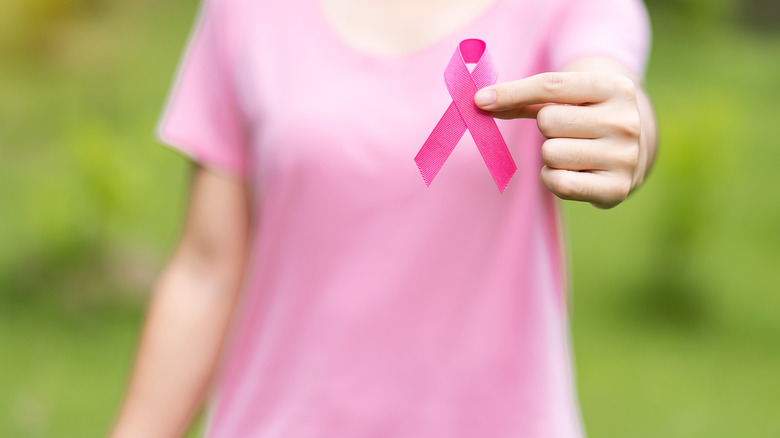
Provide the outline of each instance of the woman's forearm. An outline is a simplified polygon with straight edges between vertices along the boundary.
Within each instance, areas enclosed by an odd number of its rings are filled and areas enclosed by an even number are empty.
[[[133,373],[123,407],[111,436],[115,438],[135,438],[178,437],[186,430],[200,405],[219,361],[220,352],[230,327],[233,311],[243,279],[249,236],[249,206],[245,181],[240,177],[196,166],[193,175],[187,219],[176,254],[157,282],[149,309]]]
[[[202,272],[196,264],[182,260],[174,260],[161,277],[154,292],[144,329],[132,378],[122,411],[112,434],[112,438],[137,437],[179,437],[188,427],[199,407],[213,375],[224,340],[228,332],[239,285],[236,276],[217,275],[207,270]]]

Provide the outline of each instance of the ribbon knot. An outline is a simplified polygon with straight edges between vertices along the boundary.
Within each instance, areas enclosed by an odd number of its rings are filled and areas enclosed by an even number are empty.
[[[497,71],[487,51],[485,42],[477,39],[467,39],[460,43],[444,72],[444,79],[452,101],[414,159],[427,186],[429,186],[467,129],[468,129],[500,192],[503,192],[517,169],[506,144],[492,116],[487,112],[478,108],[474,102],[474,96],[479,89],[494,84],[497,79]],[[467,64],[476,64],[470,73]]]

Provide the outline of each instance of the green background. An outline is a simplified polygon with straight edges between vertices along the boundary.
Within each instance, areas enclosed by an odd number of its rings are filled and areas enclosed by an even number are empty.
[[[591,437],[780,437],[780,286],[779,110],[780,64],[779,6],[760,1],[665,0],[649,2],[655,36],[647,83],[658,113],[661,144],[657,164],[647,184],[622,205],[606,212],[581,204],[565,204],[572,265],[573,331],[579,392],[586,425]],[[197,6],[195,0],[4,0],[0,17],[0,437],[100,437],[109,428],[124,390],[150,285],[175,242],[185,200],[189,166],[184,158],[156,144],[151,135]]]

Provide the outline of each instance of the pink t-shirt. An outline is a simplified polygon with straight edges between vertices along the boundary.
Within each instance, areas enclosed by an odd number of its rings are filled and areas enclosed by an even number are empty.
[[[476,437],[568,438],[582,436],[570,359],[564,265],[556,201],[539,181],[541,137],[533,120],[497,121],[519,168],[504,194],[500,195],[470,135],[466,134],[429,188],[425,186],[413,158],[451,101],[442,74],[459,41],[470,37],[485,40],[502,82],[556,69],[583,55],[610,56],[641,73],[648,50],[648,22],[640,0],[500,0],[488,11],[458,31],[408,56],[382,58],[360,53],[341,41],[327,24],[315,0],[207,0],[192,38],[159,131],[163,140],[207,166],[246,176],[252,185],[255,229],[243,299],[212,399],[208,432],[209,437],[360,438],[443,438]]]

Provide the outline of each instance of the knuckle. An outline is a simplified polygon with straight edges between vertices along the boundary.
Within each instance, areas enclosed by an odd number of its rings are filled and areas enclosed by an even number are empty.
[[[619,204],[627,198],[630,192],[631,186],[630,178],[621,177],[614,180],[605,191],[603,199],[603,204],[607,207],[613,207]]]
[[[550,187],[553,192],[554,193],[561,198],[567,200],[575,200],[582,196],[583,189],[577,185],[573,179],[568,177],[568,172],[557,172],[554,178],[550,182]]]
[[[564,85],[564,81],[563,76],[559,73],[553,72],[548,73],[544,73],[542,76],[542,86],[545,92],[551,95],[556,95],[562,91]]]
[[[625,76],[616,74],[611,77],[612,86],[611,85],[616,95],[628,99],[634,99],[636,95],[636,86],[633,80]]]
[[[627,119],[622,125],[622,133],[628,137],[634,139],[639,139],[641,132],[641,122],[639,118],[638,114],[634,113],[633,116],[627,118]]]
[[[504,98],[514,103],[524,100],[526,92],[524,87],[515,85],[521,81],[517,81],[510,83],[506,84],[502,90],[504,94]],[[499,93],[499,99],[501,96]]]
[[[620,136],[632,139],[636,139],[638,140],[641,134],[641,122],[639,116],[638,111],[634,110],[627,113],[620,117],[611,118],[608,123],[611,130]]]
[[[614,184],[612,189],[610,198],[614,204],[612,205],[616,205],[621,202],[627,198],[630,192],[631,186],[631,182],[630,178],[622,178]]]
[[[551,140],[547,140],[542,144],[541,153],[541,158],[545,164],[551,167],[559,167],[560,161],[560,151],[557,147],[556,143]]]
[[[552,130],[553,120],[550,110],[546,109],[549,107],[543,107],[537,114],[537,126],[539,130],[543,135],[548,136],[549,132]]]
[[[540,109],[537,114],[537,125],[539,130],[544,136],[549,137],[553,135],[560,123],[560,117],[555,105],[549,105]]]
[[[608,185],[601,189],[598,194],[590,199],[594,205],[600,208],[609,209],[615,207],[626,199],[630,193],[631,185],[630,179],[621,177],[615,179]]]
[[[639,159],[639,153],[638,148],[630,147],[624,149],[621,153],[617,154],[615,160],[619,168],[626,169],[632,171],[637,167]]]

